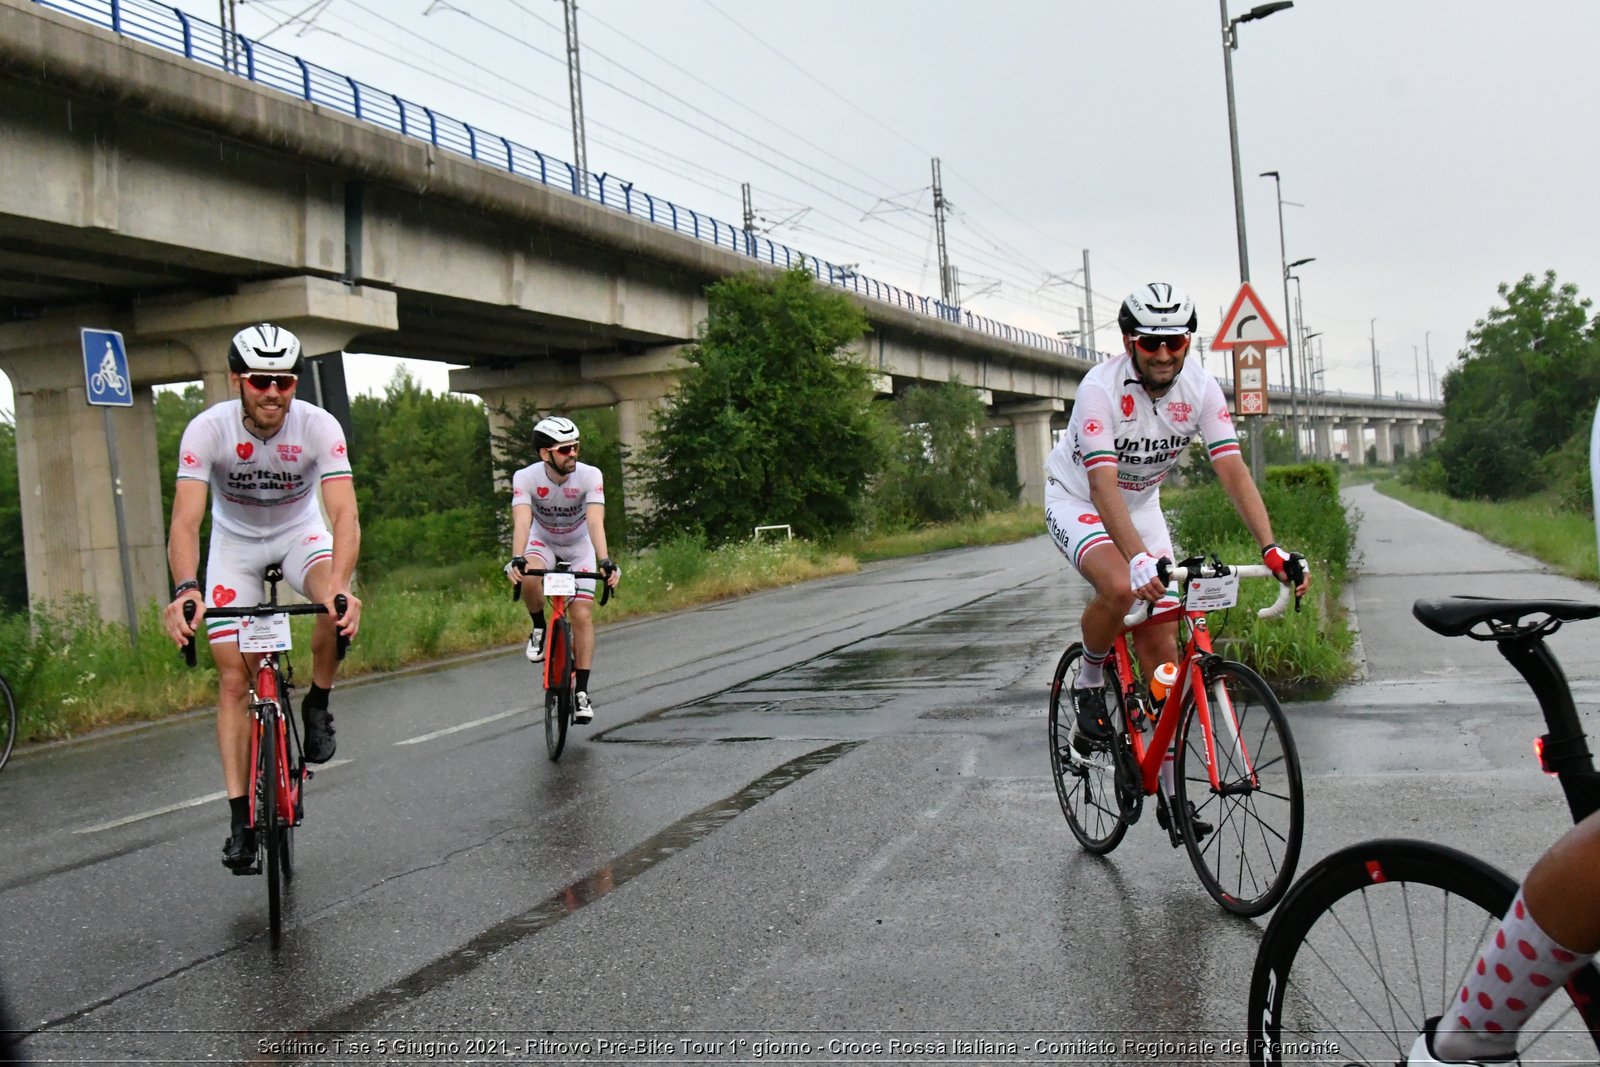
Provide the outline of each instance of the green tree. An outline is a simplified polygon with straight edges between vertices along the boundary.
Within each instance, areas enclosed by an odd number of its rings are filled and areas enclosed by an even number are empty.
[[[383,570],[410,563],[439,564],[459,561],[463,556],[498,554],[497,513],[487,416],[482,406],[470,398],[430,392],[401,367],[388,384],[382,397],[363,395],[352,399],[351,455],[363,529],[362,567]]]
[[[189,383],[181,391],[164,389],[154,392],[154,414],[156,430],[158,467],[162,494],[164,522],[170,521],[181,438],[190,421],[206,407],[203,387],[198,383]]]
[[[986,408],[973,389],[956,380],[942,384],[913,386],[894,400],[890,408],[895,430],[894,445],[874,496],[882,521],[892,525],[914,525],[961,520],[1016,503],[1019,491],[1011,432],[985,429]]]
[[[750,536],[754,525],[788,522],[801,535],[816,537],[853,526],[862,512],[867,481],[880,470],[884,449],[883,423],[872,413],[873,391],[868,369],[842,351],[866,333],[863,312],[844,295],[822,290],[805,271],[797,270],[770,277],[752,273],[720,280],[708,289],[708,316],[699,343],[687,350],[684,377],[646,442],[642,474],[656,508],[650,517],[650,536],[657,541],[681,532],[716,543]]]
[[[1461,365],[1444,378],[1445,434],[1437,447],[1448,493],[1458,498],[1517,498],[1544,487],[1551,465],[1538,462],[1586,432],[1600,392],[1600,322],[1589,317],[1590,300],[1580,298],[1574,284],[1559,284],[1553,271],[1538,279],[1528,274],[1513,286],[1498,287],[1505,306],[1494,308],[1470,330]]]
[[[27,610],[28,600],[21,514],[21,502],[15,425],[8,414],[0,412],[0,612],[19,612]]]

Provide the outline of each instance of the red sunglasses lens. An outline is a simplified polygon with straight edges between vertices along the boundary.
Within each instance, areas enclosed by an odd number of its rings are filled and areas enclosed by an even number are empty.
[[[279,375],[253,374],[246,377],[250,385],[258,391],[265,391],[275,384],[281,392],[286,392],[294,388],[297,382],[297,377],[293,375]]]
[[[1170,352],[1179,352],[1185,349],[1189,342],[1189,334],[1173,335],[1157,335],[1143,334],[1136,337],[1136,344],[1141,351],[1151,354],[1155,354],[1164,343]]]

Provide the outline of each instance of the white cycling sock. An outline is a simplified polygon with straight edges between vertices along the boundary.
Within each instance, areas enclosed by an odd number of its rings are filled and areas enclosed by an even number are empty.
[[[1594,957],[1569,951],[1551,939],[1528,912],[1520,889],[1498,930],[1485,945],[1455,998],[1438,1023],[1432,1051],[1441,1059],[1462,1061],[1483,1058],[1508,1058],[1514,1055],[1521,1027],[1550,996],[1560,990],[1571,975]]]
[[[1109,649],[1096,652],[1085,647],[1082,662],[1082,666],[1075,687],[1081,689],[1100,688],[1105,686],[1104,664],[1110,654]]]

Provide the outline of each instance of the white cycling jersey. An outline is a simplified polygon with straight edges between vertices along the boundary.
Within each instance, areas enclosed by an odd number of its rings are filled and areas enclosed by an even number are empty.
[[[569,545],[588,539],[589,535],[586,519],[586,507],[588,503],[604,504],[603,476],[599,468],[579,462],[563,482],[557,482],[550,478],[547,464],[541,460],[516,472],[512,479],[512,507],[527,506],[532,508],[534,527],[529,536],[541,533],[550,544]]]
[[[213,527],[242,538],[261,538],[304,525],[322,523],[314,487],[323,482],[353,477],[343,430],[332,414],[306,401],[291,401],[280,429],[265,441],[245,427],[242,401],[236,399],[213,406],[191,420],[181,440],[177,479],[207,482],[212,490]]]
[[[1138,372],[1132,356],[1126,353],[1091,368],[1079,385],[1067,431],[1046,460],[1047,491],[1084,501],[1091,499],[1088,471],[1106,465],[1116,468],[1119,485],[1129,512],[1159,500],[1159,486],[1196,435],[1202,436],[1213,464],[1220,457],[1241,452],[1220,385],[1196,362],[1188,360],[1166,395],[1153,400],[1137,381]]]

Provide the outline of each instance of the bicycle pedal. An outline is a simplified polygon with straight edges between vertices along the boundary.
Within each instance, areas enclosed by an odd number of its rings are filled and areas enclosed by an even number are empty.
[[[261,867],[258,861],[256,865],[249,867],[231,869],[234,876],[248,876],[261,874]]]

